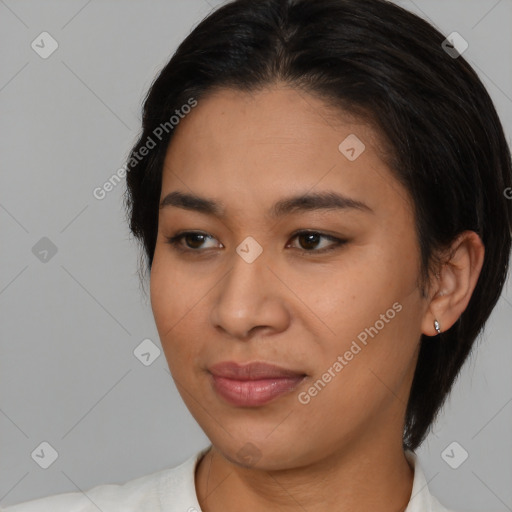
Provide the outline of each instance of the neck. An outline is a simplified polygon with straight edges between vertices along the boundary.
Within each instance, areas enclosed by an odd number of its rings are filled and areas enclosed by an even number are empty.
[[[243,509],[247,512],[266,510],[295,511],[301,508],[309,512],[324,511],[328,507],[339,512],[356,512],[377,509],[382,512],[404,512],[411,496],[414,473],[403,453],[401,438],[393,444],[368,435],[366,439],[360,438],[350,445],[306,466],[271,470],[242,467],[228,460],[213,446],[198,464],[196,471],[196,487],[199,502],[203,512],[230,512]]]

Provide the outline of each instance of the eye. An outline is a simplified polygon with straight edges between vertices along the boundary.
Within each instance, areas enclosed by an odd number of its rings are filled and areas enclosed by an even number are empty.
[[[315,231],[299,231],[292,236],[292,240],[296,238],[300,241],[300,245],[307,249],[297,249],[303,254],[315,254],[324,253],[333,250],[346,243],[348,240],[341,239]],[[167,243],[171,244],[175,250],[182,252],[196,253],[205,252],[200,250],[206,239],[214,239],[214,237],[204,233],[190,231],[183,232],[171,237],[167,237]],[[329,246],[318,249],[315,249],[320,239],[324,239],[333,243]],[[186,246],[182,245],[182,241],[186,241]]]
[[[171,244],[176,250],[183,252],[199,252],[197,249],[201,247],[201,245],[205,240],[209,238],[214,239],[209,235],[198,232],[183,232],[171,237],[167,237],[167,243]],[[186,248],[180,243],[185,239],[189,241],[192,240],[192,244],[187,243]]]
[[[348,241],[333,236],[314,231],[300,231],[293,235],[292,239],[296,238],[300,241],[300,245],[307,248],[307,250],[299,249],[300,253],[306,254],[315,253],[315,254],[327,252],[333,250],[346,243]],[[317,250],[314,249],[322,238],[333,243],[331,245]]]

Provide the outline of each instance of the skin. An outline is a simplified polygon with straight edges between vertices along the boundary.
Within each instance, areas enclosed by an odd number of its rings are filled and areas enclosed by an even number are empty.
[[[172,206],[160,209],[158,232],[150,283],[152,309],[169,368],[186,406],[214,445],[197,465],[195,477],[198,500],[204,512],[321,510],[403,512],[411,496],[413,476],[401,446],[405,410],[415,368],[421,334],[436,336],[433,322],[436,317],[444,331],[452,326],[467,306],[481,269],[485,249],[476,233],[467,232],[457,239],[427,298],[422,297],[418,286],[420,257],[409,196],[385,164],[379,134],[367,124],[324,104],[321,100],[281,83],[253,94],[224,89],[199,101],[198,106],[178,124],[164,163],[161,199],[176,190],[214,199],[225,205],[224,219]],[[220,361],[264,361],[308,374],[303,383],[291,392],[257,408],[236,407],[227,403],[213,391],[207,368]],[[268,219],[267,212],[273,203],[291,195],[332,190],[363,202],[374,212],[353,209],[298,212],[276,219]],[[397,301],[403,307],[340,372],[307,404],[299,403],[298,394],[308,390],[350,347],[364,329],[374,325]],[[248,264],[235,250],[248,235],[254,238],[264,250],[254,262]],[[356,134],[367,148],[352,162],[337,147],[350,134]],[[318,253],[322,248],[336,245],[328,239],[292,236],[300,228],[349,240],[328,253]],[[185,230],[202,232],[213,238],[186,237],[180,243],[189,253],[178,252],[165,239]],[[249,442],[257,449],[252,461],[244,462],[236,455]]]

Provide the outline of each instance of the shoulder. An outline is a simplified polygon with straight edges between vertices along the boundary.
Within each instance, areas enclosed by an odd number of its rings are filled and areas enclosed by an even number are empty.
[[[194,501],[195,496],[194,478],[195,466],[201,455],[205,453],[206,449],[198,452],[181,464],[172,468],[168,468],[128,481],[123,484],[105,484],[96,486],[83,492],[71,492],[52,495],[24,502],[4,508],[0,508],[0,512],[99,512],[117,512],[121,510],[125,512],[153,512],[163,510],[172,510],[177,506]],[[172,508],[168,508],[171,501]]]

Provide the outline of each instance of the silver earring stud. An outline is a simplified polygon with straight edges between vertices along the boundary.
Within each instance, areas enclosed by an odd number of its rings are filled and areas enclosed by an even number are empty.
[[[434,325],[435,329],[439,335],[440,333],[441,335],[441,331],[439,322],[438,322],[436,318],[434,321]]]

